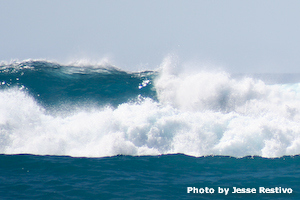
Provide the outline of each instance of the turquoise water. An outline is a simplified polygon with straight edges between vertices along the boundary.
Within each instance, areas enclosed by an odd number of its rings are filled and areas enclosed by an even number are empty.
[[[98,67],[88,66],[84,67],[72,66],[62,66],[56,63],[41,61],[28,61],[15,64],[1,66],[0,80],[5,83],[2,87],[9,87],[10,88],[15,86],[19,87],[24,86],[27,91],[40,103],[46,106],[69,103],[73,103],[77,102],[81,103],[86,101],[96,103],[99,105],[104,104],[117,105],[126,102],[131,99],[135,98],[138,94],[148,97],[155,98],[155,91],[151,90],[152,84],[142,90],[137,87],[144,81],[154,77],[156,73],[152,72],[131,73],[119,70],[113,67]]]
[[[64,65],[48,61],[29,60],[0,65],[0,199],[238,199],[299,199],[300,111],[300,80],[294,75],[231,75],[223,71],[184,70],[175,68],[171,63],[165,62],[157,71],[128,72],[112,66],[78,65]],[[236,194],[234,188],[249,188],[257,193]],[[268,194],[260,191],[262,187],[278,193]],[[228,189],[228,194],[220,193],[219,188]]]

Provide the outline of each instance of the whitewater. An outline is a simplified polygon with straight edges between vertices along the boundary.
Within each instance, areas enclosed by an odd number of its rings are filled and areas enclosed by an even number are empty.
[[[42,61],[30,60],[20,62],[2,63],[0,67],[0,154],[66,155],[76,157],[102,157],[120,155],[130,155],[134,156],[172,154],[180,153],[192,156],[214,156],[218,155],[235,157],[258,156],[270,158],[288,155],[296,155],[300,153],[300,81],[295,83],[274,83],[270,84],[258,78],[247,76],[236,77],[222,70],[177,70],[171,60],[166,58],[158,70],[153,71],[133,72],[123,71],[112,66],[64,65],[49,61]]]

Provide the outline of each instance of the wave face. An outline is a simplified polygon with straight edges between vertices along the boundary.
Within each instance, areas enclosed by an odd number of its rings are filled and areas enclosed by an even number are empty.
[[[90,103],[94,103],[97,105],[110,104],[113,106],[126,102],[130,99],[134,99],[137,95],[141,95],[155,99],[155,92],[153,92],[151,83],[147,88],[143,88],[143,84],[155,74],[153,72],[129,73],[117,69],[111,66],[63,66],[56,63],[44,61],[26,61],[24,62],[1,66],[0,79],[2,82],[2,88],[11,88],[18,87],[25,91],[25,90],[41,104],[48,107],[53,105],[56,106],[59,104],[73,104],[77,103],[82,104],[83,102]]]
[[[280,157],[286,155],[295,155],[300,153],[300,84],[296,82],[291,84],[267,84],[263,81],[255,78],[244,77],[234,78],[229,74],[221,71],[213,72],[208,71],[172,72],[172,63],[166,60],[158,71],[131,72],[124,71],[108,66],[73,66],[44,61],[37,61],[31,60],[18,63],[4,64],[0,65],[0,153],[7,154],[27,153],[41,155],[64,155],[88,157],[99,157],[123,154],[128,155],[155,155],[181,153],[194,156],[225,155],[240,157],[251,155],[266,157]]]

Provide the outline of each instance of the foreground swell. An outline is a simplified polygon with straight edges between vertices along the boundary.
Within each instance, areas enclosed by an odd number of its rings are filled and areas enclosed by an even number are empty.
[[[239,159],[221,156],[211,156],[198,158],[177,154],[175,155],[149,156],[118,156],[99,158],[79,158],[59,156],[13,155],[0,155],[0,177],[4,177],[0,183],[0,195],[2,199],[118,199],[223,199],[299,199],[299,192],[300,188],[298,179],[300,172],[299,166],[300,156],[290,157],[290,156],[274,159],[266,159],[259,157],[247,157]],[[259,187],[272,188],[292,188],[292,193],[275,193],[268,194],[259,192]],[[233,193],[233,187],[244,188],[256,188],[256,194],[242,194]],[[215,189],[213,194],[187,192],[190,187]],[[218,187],[230,189],[227,195],[218,192]]]
[[[0,93],[0,152],[6,154],[15,154],[26,153],[42,155],[64,155],[90,157],[96,157],[111,156],[120,154],[131,155],[154,155],[180,153],[195,156],[220,155],[227,155],[237,157],[252,155],[267,157],[280,157],[284,155],[294,155],[300,153],[300,117],[298,109],[300,107],[299,84],[279,84],[267,85],[262,81],[249,78],[235,79],[225,72],[212,72],[204,71],[189,73],[171,73],[168,69],[170,64],[165,62],[158,76],[142,77],[137,80],[128,78],[128,73],[120,74],[117,70],[114,75],[120,79],[135,80],[128,83],[128,91],[133,91],[127,101],[119,102],[115,100],[125,97],[117,88],[121,86],[112,81],[102,82],[101,88],[116,88],[115,91],[99,90],[100,85],[87,84],[89,87],[81,86],[77,94],[73,87],[74,79],[78,82],[83,82],[85,76],[80,73],[62,73],[63,77],[67,76],[64,91],[72,90],[71,95],[66,97],[61,94],[57,97],[64,101],[57,101],[53,109],[52,102],[47,102],[47,94],[35,95],[33,89],[38,87],[34,85],[29,86],[24,83],[8,88],[6,83]],[[81,92],[81,97],[87,96],[97,96],[91,102],[97,100],[107,102],[98,104],[86,102],[75,96]],[[76,104],[65,110],[62,108],[63,102],[71,101],[76,98]],[[54,88],[55,93],[59,93],[61,87],[56,87],[62,83],[58,81],[51,87],[47,86],[49,91]],[[92,71],[90,76],[104,77],[108,76],[102,71]],[[46,107],[51,104],[51,113]],[[106,80],[112,80],[113,76],[110,72],[111,78]],[[23,77],[18,77],[21,82]]]

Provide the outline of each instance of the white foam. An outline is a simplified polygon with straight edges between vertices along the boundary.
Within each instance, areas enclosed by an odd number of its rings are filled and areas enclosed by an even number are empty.
[[[202,71],[194,73],[174,73],[170,70],[164,70],[169,66],[164,66],[157,80],[153,83],[157,89],[159,103],[147,98],[135,103],[125,103],[114,109],[109,107],[101,108],[82,108],[68,114],[49,114],[30,96],[23,91],[16,88],[0,91],[0,153],[11,154],[27,153],[43,155],[63,155],[93,157],[111,156],[120,154],[135,155],[155,155],[173,153],[182,153],[195,156],[218,155],[228,155],[238,157],[250,155],[257,155],[265,157],[279,157],[285,155],[294,155],[300,153],[300,112],[300,89],[300,84],[284,85],[267,85],[262,81],[246,78],[239,80],[232,79],[226,72],[217,72]],[[172,63],[165,62],[166,65],[171,65]]]

